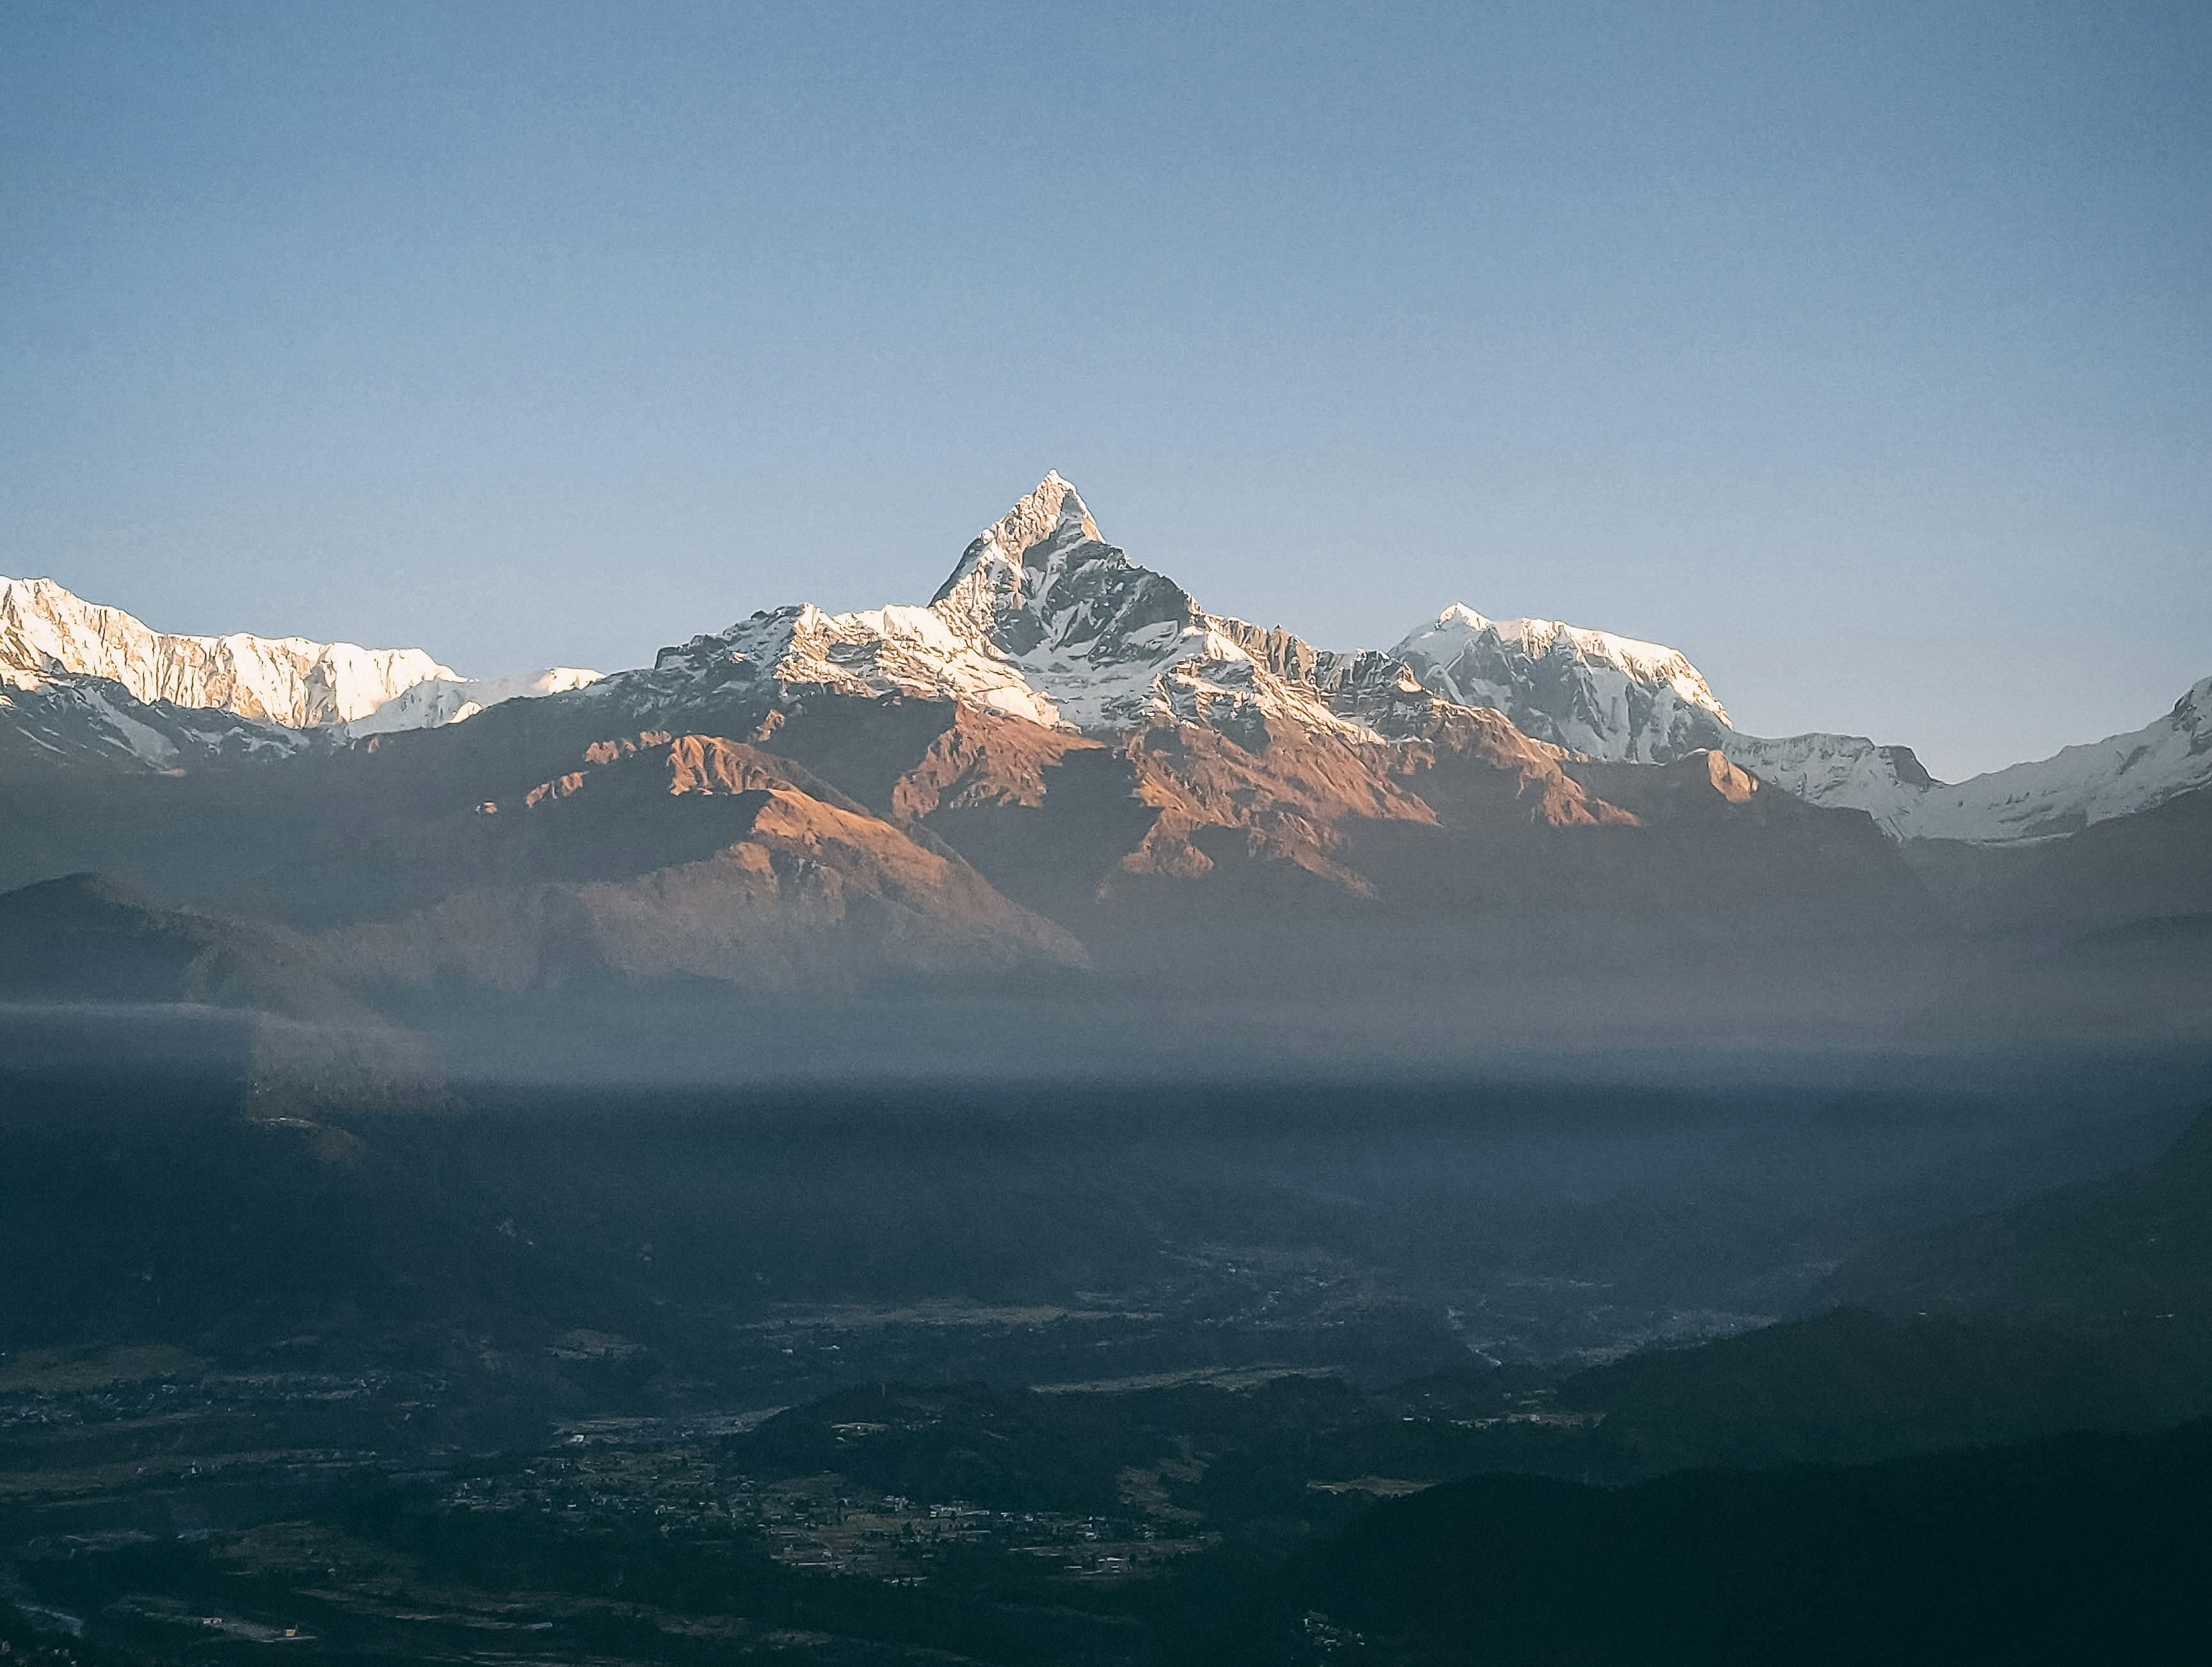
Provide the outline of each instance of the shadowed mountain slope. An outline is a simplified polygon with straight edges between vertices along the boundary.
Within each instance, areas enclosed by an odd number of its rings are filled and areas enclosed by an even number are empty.
[[[2054,946],[2027,944],[1940,997],[1910,1028],[1912,1039],[1924,1044],[1970,1046],[1980,1051],[2067,1049],[2095,1052],[2148,1048],[2212,1049],[2212,912],[2138,919],[2083,934]]]
[[[2160,1161],[2140,1170],[2039,1195],[2013,1209],[1875,1245],[1844,1264],[1827,1287],[1830,1296],[1894,1313],[1960,1312],[2029,1318],[2098,1331],[2137,1323],[2203,1325],[2212,1321],[2212,1112],[2206,1112]]]
[[[261,1117],[287,1115],[309,1107],[437,1103],[443,1081],[418,1039],[386,1023],[348,988],[323,949],[280,927],[161,906],[107,877],[82,873],[0,894],[0,1059],[13,1076],[63,1083],[94,1097],[133,1083],[196,1079]]]
[[[2148,809],[2094,824],[2069,838],[2056,840],[2007,863],[2004,853],[1991,853],[1956,904],[1970,924],[2045,943],[2136,920],[2188,914],[2212,914],[2212,791],[2199,790],[2168,800]]]
[[[78,874],[0,894],[0,998],[42,1003],[181,1003],[246,1009],[316,1021],[361,1022],[371,1015],[331,977],[326,962],[311,947],[282,929],[161,906],[126,886],[100,875]]]

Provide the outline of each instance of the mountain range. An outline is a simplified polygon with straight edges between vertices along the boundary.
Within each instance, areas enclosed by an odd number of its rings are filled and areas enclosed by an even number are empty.
[[[1673,648],[1550,621],[1492,621],[1455,603],[1387,650],[1334,651],[1221,614],[1107,542],[1075,488],[1053,473],[969,545],[926,606],[768,609],[610,676],[567,667],[472,682],[419,650],[161,633],[41,579],[0,587],[0,884],[97,870],[137,887],[152,904],[280,927],[335,982],[386,1005],[451,1012],[450,991],[532,1001],[586,989],[837,993],[902,988],[1032,1005],[1078,979],[1091,1046],[1109,1058],[1129,1034],[1244,1032],[1255,1050],[1545,1046],[1791,1039],[1808,1046],[1912,1021],[1973,1034],[2013,979],[2088,989],[2062,958],[2081,934],[2123,930],[2121,956],[2191,1015],[2202,1004],[2200,938],[2185,930],[2136,955],[2124,928],[2197,910],[2212,763],[2212,678],[2146,728],[1956,785],[1935,782],[1907,749],[1838,735],[1746,737],[1691,661]],[[2062,992],[2053,1034],[2088,1010]]]
[[[808,603],[779,609],[662,652],[650,674],[621,674],[659,692],[680,672],[720,684],[739,676],[785,690],[942,696],[1056,730],[1105,737],[1161,722],[1197,721],[1233,737],[1268,718],[1353,739],[1403,739],[1426,731],[1443,706],[1498,711],[1530,738],[1597,761],[1664,764],[1706,749],[1815,805],[1864,810],[1893,837],[1996,844],[2058,836],[2212,784],[2212,677],[2197,683],[2153,724],[1954,785],[1935,781],[1907,748],[1826,731],[1771,739],[1739,733],[1702,673],[1677,649],[1548,620],[1494,621],[1456,603],[1385,651],[1319,651],[1288,633],[1206,612],[1183,589],[1107,543],[1077,491],[1054,472],[970,545],[927,608],[900,605],[830,615]],[[601,673],[564,666],[486,679],[465,679],[420,649],[374,649],[295,638],[167,635],[44,579],[0,581],[0,679],[16,732],[68,755],[104,746],[161,768],[197,749],[177,730],[253,749],[294,749],[301,733],[351,739],[460,721],[505,700],[571,692],[599,681]],[[222,712],[252,724],[221,725],[191,712]]]

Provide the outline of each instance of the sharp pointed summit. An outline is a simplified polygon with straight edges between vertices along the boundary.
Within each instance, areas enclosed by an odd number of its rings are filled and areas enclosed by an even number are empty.
[[[744,687],[780,703],[817,688],[847,694],[902,693],[956,698],[1056,728],[1103,735],[1186,720],[1245,734],[1272,718],[1352,738],[1376,739],[1374,730],[1346,714],[1351,691],[1322,692],[1316,668],[1349,658],[1322,655],[1293,639],[1208,613],[1180,585],[1106,542],[1077,489],[1054,470],[969,545],[927,608],[893,607],[830,615],[810,606],[759,614],[722,633],[663,652],[656,676],[686,669],[707,688]]]
[[[988,642],[995,650],[1048,676],[1073,655],[1097,663],[1153,658],[1204,617],[1194,599],[1165,576],[1132,564],[1123,551],[1106,543],[1077,490],[1054,470],[969,545],[931,606],[950,623]]]
[[[1029,570],[1045,571],[1073,548],[1086,544],[1105,546],[1103,538],[1077,489],[1055,470],[1048,470],[1037,487],[1016,502],[1007,513],[970,543],[956,567],[933,598],[933,606],[946,602],[979,570],[1010,568],[1019,590]]]

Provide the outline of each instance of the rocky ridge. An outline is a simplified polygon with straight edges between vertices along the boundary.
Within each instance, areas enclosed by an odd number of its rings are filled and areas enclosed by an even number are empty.
[[[66,675],[0,682],[0,770],[42,770],[58,767],[165,771],[216,761],[291,756],[316,743],[313,736],[267,722],[239,716],[225,709],[140,700],[119,682],[104,677]]]
[[[1062,929],[1001,897],[956,853],[915,827],[894,825],[790,761],[724,737],[655,731],[591,744],[569,768],[503,802],[478,804],[470,829],[441,829],[434,860],[446,864],[436,900],[425,907],[352,924],[325,936],[326,951],[372,984],[416,987],[453,977],[481,987],[518,991],[580,979],[703,979],[762,991],[832,988],[890,975],[971,974],[1030,965],[1079,966],[1084,952]]]

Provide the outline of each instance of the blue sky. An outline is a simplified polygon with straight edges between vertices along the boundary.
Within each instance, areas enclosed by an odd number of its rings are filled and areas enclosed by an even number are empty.
[[[2201,5],[1338,7],[44,6],[17,0],[0,21],[0,573],[45,573],[168,629],[253,629],[424,646],[473,675],[556,662],[616,667],[766,604],[924,600],[969,536],[1051,466],[1081,485],[1109,536],[1217,608],[1339,646],[1387,644],[1447,603],[1570,619],[1684,648],[1753,732],[1836,728],[1910,743],[1952,777],[2148,721],[2212,665],[2212,9]]]

